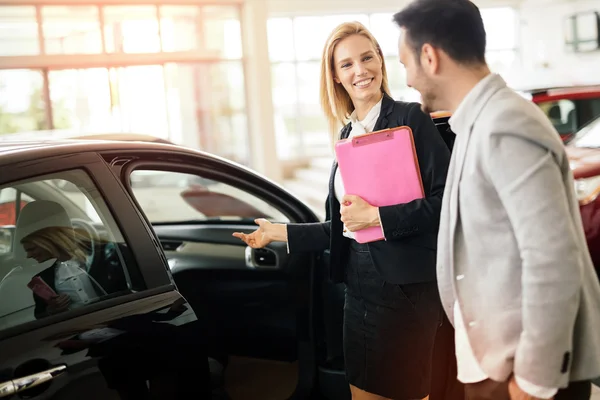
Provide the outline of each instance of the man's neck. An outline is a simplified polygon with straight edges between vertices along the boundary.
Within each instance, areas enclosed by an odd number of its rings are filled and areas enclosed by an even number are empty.
[[[367,100],[354,103],[356,114],[356,120],[361,121],[365,119],[371,109],[383,98],[383,92],[378,96],[374,96]]]
[[[448,102],[448,110],[453,113],[454,113],[464,99],[477,84],[491,73],[491,72],[487,65],[484,65],[480,67],[463,68],[457,69],[456,73],[449,80],[447,96]]]

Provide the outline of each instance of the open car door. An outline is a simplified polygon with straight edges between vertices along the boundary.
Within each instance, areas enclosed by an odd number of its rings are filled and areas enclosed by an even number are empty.
[[[316,395],[321,385],[317,370],[327,357],[324,341],[321,287],[323,275],[320,254],[288,254],[285,243],[274,243],[263,249],[252,249],[233,236],[234,232],[251,232],[256,229],[255,218],[265,218],[273,222],[288,223],[319,222],[317,218],[309,208],[278,185],[240,166],[200,153],[157,150],[126,153],[105,153],[115,172],[153,229],[166,257],[179,292],[188,300],[208,333],[209,357],[219,366],[226,392],[234,399],[271,398],[276,399],[301,398]],[[339,391],[347,390],[342,368]],[[242,385],[239,380],[229,378],[244,376]]]

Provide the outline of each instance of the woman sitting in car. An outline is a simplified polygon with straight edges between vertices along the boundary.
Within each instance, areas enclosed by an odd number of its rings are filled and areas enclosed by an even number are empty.
[[[89,303],[106,293],[100,286],[86,271],[85,235],[70,227],[50,226],[33,232],[22,239],[21,243],[28,257],[33,259],[39,263],[54,259],[56,260],[51,266],[33,277],[28,285],[33,292],[35,307],[34,315],[37,319],[79,307]]]

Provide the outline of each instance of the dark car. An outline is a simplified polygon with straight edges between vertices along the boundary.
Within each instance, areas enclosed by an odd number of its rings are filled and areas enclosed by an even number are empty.
[[[246,168],[211,155],[172,144],[85,140],[0,143],[0,201],[8,218],[0,228],[0,399],[163,399],[186,398],[244,399],[349,399],[341,349],[343,294],[338,285],[325,284],[327,274],[319,254],[287,254],[285,245],[277,244],[253,251],[231,235],[236,231],[252,232],[256,216],[282,222],[318,222],[314,212],[281,187]],[[170,178],[160,185],[135,184],[146,171],[158,171]]]

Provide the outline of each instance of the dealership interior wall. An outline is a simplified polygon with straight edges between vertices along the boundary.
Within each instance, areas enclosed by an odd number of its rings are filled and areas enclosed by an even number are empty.
[[[0,2],[0,138],[7,135],[65,137],[73,135],[124,132],[149,134],[220,155],[251,167],[288,187],[319,208],[322,203],[331,157],[326,124],[319,107],[318,88],[320,54],[327,34],[340,22],[354,19],[366,23],[380,43],[385,54],[393,97],[418,101],[418,94],[405,86],[404,74],[396,55],[398,33],[390,17],[407,2],[403,0],[171,0],[154,1],[132,0],[4,0]],[[519,90],[600,83],[600,51],[573,52],[565,40],[572,34],[566,22],[574,13],[600,11],[600,0],[477,0],[488,32],[488,62],[495,71],[501,73],[512,87]]]

